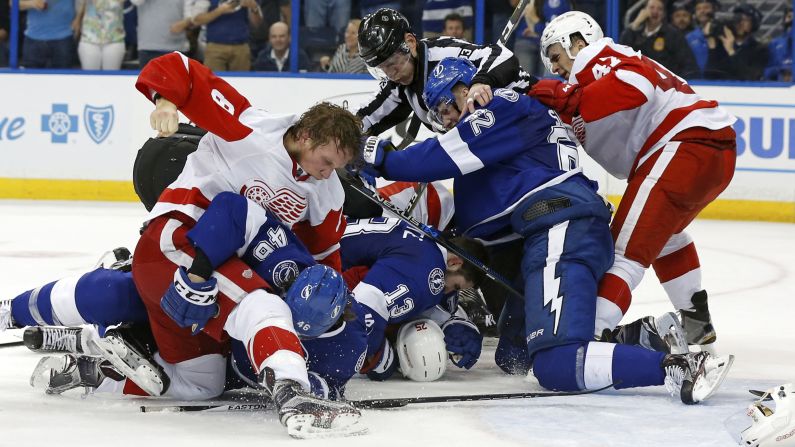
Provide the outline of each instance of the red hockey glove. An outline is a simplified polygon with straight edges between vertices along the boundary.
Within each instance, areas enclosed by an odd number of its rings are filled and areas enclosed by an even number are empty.
[[[545,105],[551,108],[563,116],[569,116],[576,115],[582,91],[577,85],[565,83],[557,80],[547,79],[542,79],[533,85],[528,95],[537,99]]]

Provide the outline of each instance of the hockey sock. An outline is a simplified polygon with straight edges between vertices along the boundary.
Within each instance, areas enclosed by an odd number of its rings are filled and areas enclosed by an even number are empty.
[[[661,363],[665,353],[652,351],[641,347],[597,342],[571,344],[549,348],[535,354],[533,362],[533,371],[540,384],[547,389],[570,391],[600,388],[616,382],[616,389],[644,386],[662,385],[665,376]]]
[[[148,318],[143,304],[132,280],[131,273],[100,268],[82,275],[70,277],[49,283],[39,288],[27,291],[21,294],[12,301],[12,317],[17,326],[60,325],[69,326],[87,324],[106,326],[122,322],[147,322]]]

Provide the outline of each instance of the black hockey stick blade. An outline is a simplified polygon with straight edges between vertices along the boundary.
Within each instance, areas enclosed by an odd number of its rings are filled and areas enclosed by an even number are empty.
[[[768,401],[772,400],[772,397],[765,391],[760,390],[748,389],[749,393],[759,398],[763,398],[763,401]]]
[[[506,290],[520,299],[524,298],[523,294],[512,287],[507,279],[471,255],[450,242],[437,230],[423,223],[409,215],[404,215],[402,210],[390,201],[361,185],[356,179],[352,179],[347,171],[341,169],[337,171],[341,179],[346,182],[354,189],[367,199],[377,204],[386,210],[396,215],[400,219],[413,228],[423,233],[430,239],[447,249],[450,252],[468,262],[480,270],[489,278],[499,284]]]
[[[547,392],[543,391],[535,392],[513,393],[481,394],[437,396],[407,398],[377,399],[348,401],[357,408],[366,409],[383,409],[403,407],[412,404],[444,403],[455,402],[482,401],[535,398],[573,396],[590,394],[606,390],[613,387],[615,383],[598,389],[567,392]]]
[[[504,28],[499,39],[499,43],[504,45],[508,40],[512,34],[520,20],[522,19],[525,9],[531,1],[529,0],[520,0],[509,19]]]

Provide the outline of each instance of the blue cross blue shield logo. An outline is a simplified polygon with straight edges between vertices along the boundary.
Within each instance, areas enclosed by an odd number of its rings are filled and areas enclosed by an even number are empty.
[[[114,119],[114,111],[112,105],[101,107],[85,105],[83,117],[85,125],[90,138],[98,145],[107,138],[112,128]]]
[[[78,131],[78,119],[77,115],[70,115],[68,112],[68,104],[53,104],[51,107],[51,113],[41,115],[41,131],[51,133],[51,143],[67,143],[68,133],[73,133]]]

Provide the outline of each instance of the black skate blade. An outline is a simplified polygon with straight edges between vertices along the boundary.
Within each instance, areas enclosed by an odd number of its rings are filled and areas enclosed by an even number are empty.
[[[764,397],[763,401],[768,401],[772,400],[772,396],[768,395],[766,391],[750,389],[747,391],[753,395],[759,398],[760,398]]]

